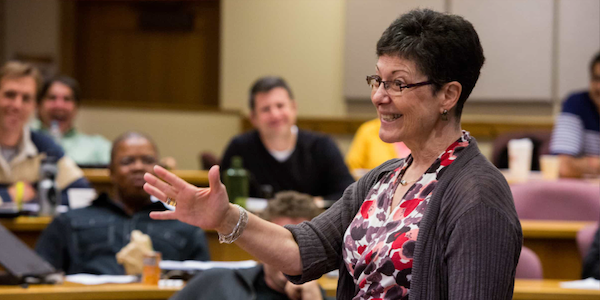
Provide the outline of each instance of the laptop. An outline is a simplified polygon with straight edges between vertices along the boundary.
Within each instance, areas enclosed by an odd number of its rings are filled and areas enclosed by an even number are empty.
[[[0,285],[6,285],[46,283],[57,283],[62,282],[62,274],[58,273],[54,267],[38,255],[11,232],[0,224],[0,264],[7,272],[0,275]]]

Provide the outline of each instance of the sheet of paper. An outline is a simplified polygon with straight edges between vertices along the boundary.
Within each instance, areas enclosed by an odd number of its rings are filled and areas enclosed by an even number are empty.
[[[69,199],[69,203],[70,209],[84,208],[90,205],[93,200],[98,196],[95,190],[91,188],[69,188],[67,192]]]
[[[94,285],[112,283],[130,283],[138,281],[138,277],[130,275],[105,275],[83,274],[75,274],[73,275],[69,275],[65,276],[65,280],[69,282],[77,283],[87,285]]]
[[[583,280],[560,282],[560,284],[561,288],[576,289],[585,289],[600,290],[600,280],[595,279],[591,277]]]
[[[250,268],[256,266],[257,262],[252,260],[240,261],[232,261],[228,262],[220,261],[176,261],[162,260],[159,265],[162,270],[204,270],[214,268],[240,269],[245,268]]]

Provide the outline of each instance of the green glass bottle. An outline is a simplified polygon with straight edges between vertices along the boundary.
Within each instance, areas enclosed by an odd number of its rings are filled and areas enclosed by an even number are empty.
[[[233,156],[231,160],[231,166],[225,172],[224,178],[224,182],[230,202],[237,204],[244,207],[249,194],[249,172],[243,168],[243,159],[239,156]]]

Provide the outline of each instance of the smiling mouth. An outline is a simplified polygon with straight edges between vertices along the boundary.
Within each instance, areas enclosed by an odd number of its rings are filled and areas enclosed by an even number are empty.
[[[404,115],[401,114],[381,114],[381,120],[389,122],[394,121],[398,119]]]

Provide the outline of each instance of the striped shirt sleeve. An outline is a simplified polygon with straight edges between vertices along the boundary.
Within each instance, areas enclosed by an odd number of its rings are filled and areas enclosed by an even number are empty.
[[[579,116],[575,114],[567,112],[562,112],[557,118],[555,124],[550,145],[550,152],[554,154],[565,154],[575,156],[580,156],[583,152],[584,136],[585,130],[583,122]]]

